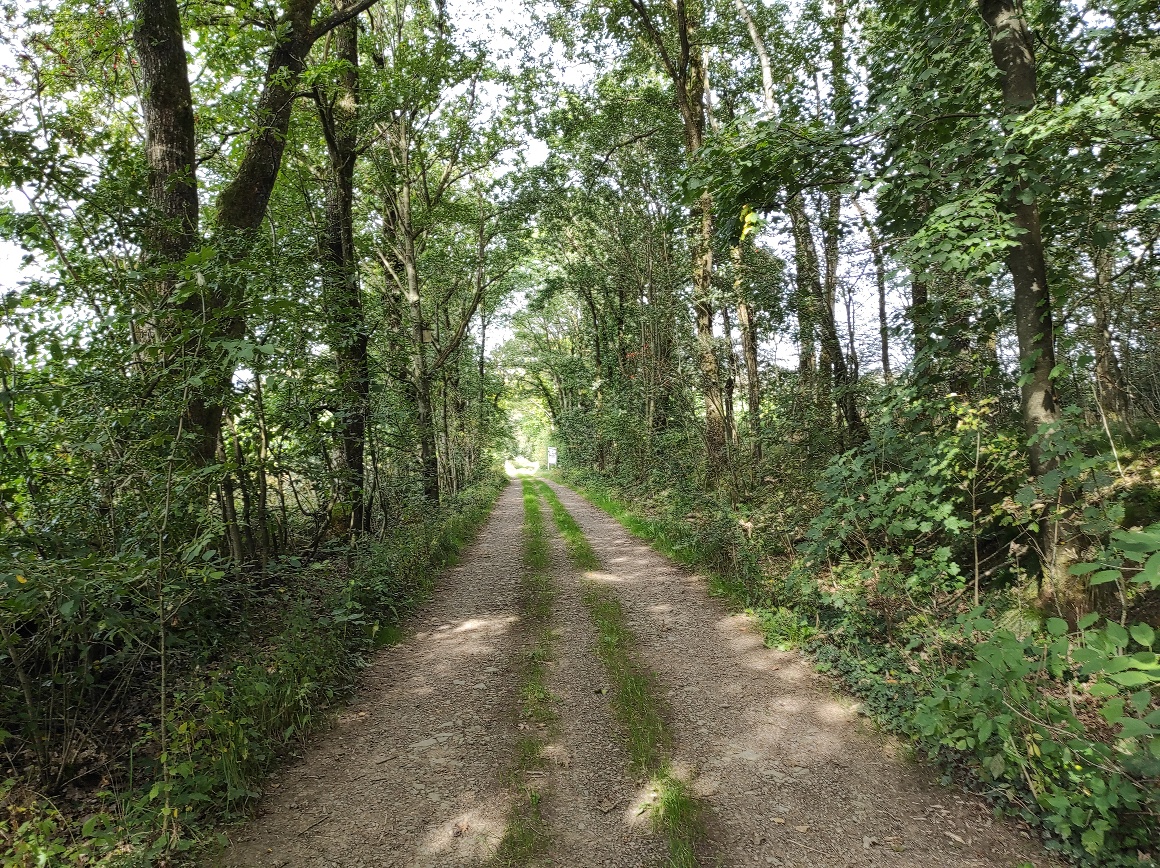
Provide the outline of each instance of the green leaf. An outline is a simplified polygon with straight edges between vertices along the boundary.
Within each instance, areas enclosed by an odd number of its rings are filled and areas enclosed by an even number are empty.
[[[1086,615],[1079,620],[1076,627],[1080,630],[1085,630],[1089,628],[1099,620],[1100,616],[1098,612],[1093,612]]]
[[[1068,625],[1066,621],[1058,618],[1049,618],[1046,623],[1047,631],[1054,636],[1064,636],[1068,631]]]
[[[1152,627],[1146,624],[1135,624],[1130,628],[1130,632],[1133,639],[1139,644],[1150,648],[1153,644],[1155,639],[1155,633]]]
[[[1152,680],[1147,673],[1135,670],[1130,670],[1126,671],[1111,673],[1108,677],[1120,684],[1131,687],[1141,686],[1150,683]]]
[[[1122,575],[1121,571],[1116,569],[1098,571],[1088,581],[1089,586],[1096,586],[1121,580]]]
[[[1108,700],[1100,710],[1100,713],[1108,723],[1114,724],[1124,718],[1125,699],[1118,696]]]
[[[1108,622],[1105,632],[1110,641],[1116,646],[1121,647],[1126,647],[1129,640],[1128,632],[1121,626],[1114,622]]]
[[[1131,738],[1152,735],[1157,731],[1141,720],[1133,718],[1129,718],[1124,721],[1119,735],[1123,738]]]

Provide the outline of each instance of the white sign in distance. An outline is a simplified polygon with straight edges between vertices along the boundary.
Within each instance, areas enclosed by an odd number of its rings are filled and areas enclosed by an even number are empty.
[[[557,447],[547,447],[547,460],[548,466],[554,466],[558,465],[558,454]]]

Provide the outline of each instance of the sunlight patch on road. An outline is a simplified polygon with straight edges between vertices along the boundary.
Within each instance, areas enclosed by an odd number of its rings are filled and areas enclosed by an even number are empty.
[[[486,814],[479,808],[474,808],[450,818],[425,832],[418,843],[417,851],[421,864],[433,859],[429,864],[448,865],[450,859],[459,864],[474,864],[492,854],[503,834],[504,827],[502,812],[498,815]],[[495,809],[503,806],[493,803]]]

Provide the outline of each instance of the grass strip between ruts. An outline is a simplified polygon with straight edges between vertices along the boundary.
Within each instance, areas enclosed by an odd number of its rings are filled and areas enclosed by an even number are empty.
[[[570,559],[577,568],[583,570],[591,570],[600,568],[599,560],[579,525],[561,502],[553,490],[543,480],[536,480],[535,484],[539,492],[547,502],[552,511],[557,528],[564,540]]]
[[[524,566],[520,590],[520,609],[526,635],[532,638],[532,645],[525,651],[521,671],[519,716],[522,730],[527,730],[518,743],[516,764],[512,772],[513,782],[520,792],[495,855],[495,862],[501,866],[524,866],[545,853],[550,842],[550,835],[541,808],[547,778],[532,779],[529,773],[542,767],[544,761],[542,751],[558,717],[554,707],[556,699],[546,685],[546,665],[551,658],[554,635],[551,623],[555,592],[549,572],[549,550],[535,485],[525,478],[522,482],[524,509]]]
[[[649,807],[654,824],[665,836],[669,849],[669,865],[673,868],[693,868],[698,865],[695,845],[705,836],[701,810],[687,784],[671,768],[672,738],[665,720],[665,710],[658,694],[655,676],[635,654],[636,640],[628,626],[623,607],[615,594],[589,580],[584,582],[583,599],[598,633],[596,652],[612,682],[611,705],[622,727],[633,771],[648,777],[654,797]],[[539,491],[548,502],[574,565],[582,571],[600,567],[599,560],[579,525],[549,486],[537,480]]]

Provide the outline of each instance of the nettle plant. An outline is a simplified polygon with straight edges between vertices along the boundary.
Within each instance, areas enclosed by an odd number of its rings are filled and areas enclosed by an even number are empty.
[[[1048,618],[1040,631],[1022,636],[997,626],[978,609],[958,620],[962,648],[974,647],[972,661],[949,675],[920,705],[914,722],[935,755],[943,750],[970,754],[984,779],[992,782],[1028,820],[1035,818],[1026,794],[1037,803],[1045,826],[1071,851],[1117,865],[1115,854],[1150,848],[1160,833],[1157,817],[1160,806],[1160,673],[1154,628],[1146,624],[1126,625],[1089,613],[1072,630],[1064,619]],[[1141,531],[1117,532],[1101,562],[1076,565],[1077,572],[1091,572],[1097,583],[1126,582],[1160,587],[1160,525]],[[1135,864],[1136,856],[1124,855],[1119,864]]]

